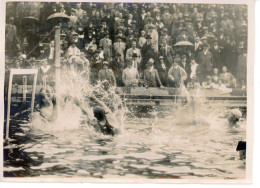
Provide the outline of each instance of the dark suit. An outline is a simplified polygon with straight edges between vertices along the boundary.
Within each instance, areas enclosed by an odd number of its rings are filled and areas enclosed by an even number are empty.
[[[167,69],[168,69],[172,66],[173,60],[174,52],[171,46],[165,45],[167,46],[162,47],[161,52],[163,54],[165,61]]]
[[[208,51],[207,50],[206,55],[203,51],[198,54],[196,62],[200,65],[201,69],[201,78],[202,80],[200,81],[204,81],[207,75],[210,75],[212,71],[213,59],[212,53]]]
[[[187,79],[184,81],[185,85],[187,85],[187,81],[188,82],[190,78],[191,68],[190,64],[186,62],[185,65],[181,62],[179,63],[180,67],[182,67],[184,69],[187,75]]]

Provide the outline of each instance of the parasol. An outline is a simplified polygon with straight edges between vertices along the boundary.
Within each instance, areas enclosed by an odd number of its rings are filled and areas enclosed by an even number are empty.
[[[30,24],[34,23],[35,24],[39,24],[40,22],[38,21],[40,20],[34,17],[30,16],[28,17],[24,17],[22,20],[23,24]]]
[[[61,23],[64,22],[68,22],[70,20],[69,16],[64,13],[55,13],[51,15],[47,18],[47,21],[49,21],[55,24]]]

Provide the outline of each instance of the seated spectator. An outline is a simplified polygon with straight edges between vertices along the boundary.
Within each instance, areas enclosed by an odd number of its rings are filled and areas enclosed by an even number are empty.
[[[144,70],[144,82],[147,87],[158,87],[158,86],[162,88],[163,86],[158,75],[158,73],[156,69],[154,67],[154,61],[151,57],[148,62],[147,69]]]
[[[177,59],[175,57],[172,67],[169,69],[168,74],[168,86],[171,87],[179,88],[182,85],[184,85],[184,81],[187,79],[187,75],[185,71],[182,67],[180,67]]]
[[[199,66],[196,62],[194,56],[192,56],[190,60],[191,60],[190,63],[190,78],[197,78],[197,80],[199,76],[197,75],[200,73]]]
[[[223,84],[227,87],[232,88],[236,87],[236,80],[235,78],[231,73],[227,72],[227,70],[226,66],[223,66],[222,71],[222,72],[219,76],[219,80],[222,80]]]
[[[233,91],[232,90],[231,88],[227,88],[225,84],[222,83],[222,80],[218,80],[218,83],[214,86],[216,87],[214,88],[219,90],[221,94],[229,93]]]
[[[192,76],[190,80],[187,84],[187,89],[200,89],[201,87],[200,83],[199,83],[197,78],[193,76],[193,78]]]
[[[211,78],[212,77],[208,76],[206,77],[206,81],[202,82],[202,88],[207,89],[213,89],[217,87],[215,83],[213,83]]]
[[[132,66],[132,62],[129,60],[127,60],[127,68],[123,70],[122,77],[123,84],[127,87],[137,87],[139,82],[139,74],[137,70],[138,69],[133,68]]]
[[[116,80],[113,72],[111,68],[110,70],[108,67],[109,66],[107,61],[103,61],[103,68],[99,71],[98,76],[99,81],[103,82],[103,81],[107,80],[110,85],[116,86]]]
[[[211,77],[213,82],[216,84],[218,83],[219,77],[218,70],[219,69],[215,68],[213,69],[213,73]]]

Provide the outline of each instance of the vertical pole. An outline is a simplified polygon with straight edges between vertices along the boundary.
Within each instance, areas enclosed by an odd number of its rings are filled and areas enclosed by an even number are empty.
[[[9,82],[8,93],[8,97],[7,101],[8,101],[7,110],[7,114],[6,129],[6,139],[9,139],[9,126],[10,116],[11,100],[11,94],[12,86],[13,72],[11,68],[10,73]]]
[[[58,115],[60,103],[59,101],[60,93],[60,87],[59,89],[60,85],[60,25],[56,25],[58,26],[55,26],[55,85],[56,99],[57,115]]]
[[[36,89],[37,75],[38,70],[34,75],[33,87],[32,90],[33,88],[32,92],[31,107],[31,116],[30,116],[32,119],[32,116],[34,109],[35,93]],[[31,118],[30,121],[32,120]]]
[[[27,76],[23,76],[23,102],[26,102],[26,98],[27,88]]]

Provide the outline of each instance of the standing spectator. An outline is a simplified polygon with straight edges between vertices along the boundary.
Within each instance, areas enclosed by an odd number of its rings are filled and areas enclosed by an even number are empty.
[[[164,58],[166,65],[166,66],[168,70],[171,66],[173,62],[174,51],[173,50],[171,46],[167,45],[167,43],[165,39],[162,40],[162,45],[163,45],[161,49],[161,53],[164,57]]]
[[[125,62],[124,61],[124,55],[126,47],[126,45],[123,41],[122,43],[122,38],[120,36],[116,36],[115,38],[115,42],[116,41],[113,45],[114,54],[120,54],[121,58],[121,61]]]
[[[143,47],[146,42],[146,39],[145,34],[146,34],[144,30],[141,31],[141,36],[139,38],[138,43],[138,47],[141,48]]]
[[[223,66],[222,53],[221,49],[219,48],[218,41],[215,39],[213,42],[213,49],[212,47],[210,51],[212,52],[213,64],[213,68],[216,68],[220,70]]]
[[[240,45],[240,48],[238,50],[239,55],[238,56],[237,64],[235,70],[237,80],[240,88],[245,89],[246,89],[247,71],[247,54],[245,49]]]
[[[122,77],[123,84],[127,87],[136,87],[138,86],[139,78],[139,74],[137,70],[138,69],[133,68],[132,66],[132,62],[129,60],[127,60],[127,68],[123,70]]]
[[[137,55],[137,61],[139,65],[142,59],[140,48],[139,50],[136,46],[137,44],[135,40],[133,41],[132,42],[132,47],[130,48],[126,51],[126,59],[128,59],[132,58],[134,53]]]
[[[17,50],[18,39],[17,34],[17,29],[15,25],[14,24],[14,19],[15,18],[11,17],[8,24],[6,24],[5,31],[5,48],[7,52],[10,56],[14,56],[15,55],[15,51]]]
[[[203,51],[198,54],[197,58],[197,62],[200,66],[201,67],[201,71],[199,80],[201,81],[205,80],[206,76],[211,74],[212,68],[212,59],[213,61],[212,53],[208,51],[209,47],[209,45],[207,44],[203,44]]]
[[[189,82],[191,72],[191,68],[190,64],[187,63],[187,60],[186,55],[182,55],[181,62],[179,65],[181,66],[179,67],[182,67],[185,71],[187,75],[187,79],[184,81],[184,84],[187,85],[188,80]]]
[[[102,65],[103,59],[102,60],[99,56],[99,51],[96,51],[93,57],[91,58],[90,63],[91,72],[90,73],[90,79],[91,83],[95,85],[97,82],[98,78],[98,74],[101,69],[102,69]]]
[[[121,57],[121,54],[119,53],[115,53],[115,57],[114,58],[111,62],[110,65],[111,63],[111,68],[113,71],[115,75],[118,87],[119,86],[123,86],[122,79],[122,72],[125,66],[125,64]]]
[[[101,39],[99,45],[102,46],[104,53],[107,58],[111,58],[112,56],[112,42],[110,38],[109,40],[109,34],[107,31],[105,34],[105,37]]]
[[[53,40],[52,40],[49,45],[49,47],[45,50],[44,55],[45,53],[45,58],[47,58],[50,64],[54,64],[55,53],[55,49],[54,48],[55,44]]]
[[[53,68],[49,65],[48,66],[48,61],[45,59],[41,61],[42,65],[40,68],[39,73],[39,82],[42,84],[48,84],[52,81],[53,81],[54,72]]]
[[[163,86],[166,86],[167,84],[167,74],[168,74],[166,66],[164,61],[164,57],[162,56],[159,57],[159,62],[156,68],[158,70],[158,74],[160,79]]]
[[[99,81],[101,81],[102,82],[106,80],[107,81],[111,84],[110,85],[116,86],[116,80],[114,74],[112,70],[108,68],[108,63],[107,61],[103,61],[103,68],[99,71],[98,76]]]

